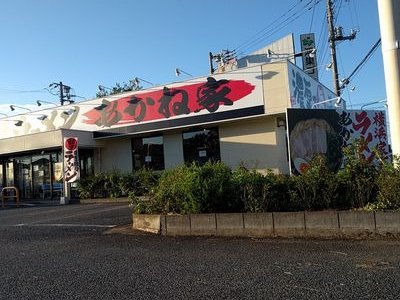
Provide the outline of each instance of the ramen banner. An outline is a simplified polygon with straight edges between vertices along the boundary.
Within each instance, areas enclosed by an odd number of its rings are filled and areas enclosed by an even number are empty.
[[[78,153],[78,137],[64,137],[64,146],[63,150],[64,164],[64,176],[65,182],[70,183],[74,182],[80,178],[80,171]]]
[[[309,166],[311,160],[317,155],[322,155],[326,158],[328,165],[331,170],[335,171],[342,167],[344,162],[343,148],[350,144],[357,139],[364,139],[365,143],[362,153],[367,160],[371,162],[375,161],[375,156],[374,149],[378,149],[383,154],[385,159],[390,159],[390,154],[388,138],[386,126],[386,116],[384,111],[366,110],[302,109],[289,109],[287,111],[288,135],[291,173],[297,175],[303,173]]]

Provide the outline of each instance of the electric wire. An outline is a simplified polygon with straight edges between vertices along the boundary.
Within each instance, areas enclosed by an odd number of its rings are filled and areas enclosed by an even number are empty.
[[[314,0],[309,0],[305,5],[301,7],[299,11],[295,12],[280,22],[273,28],[268,31],[264,32],[261,36],[255,39],[251,42],[246,45],[241,47],[241,51],[244,52],[252,47],[253,47],[261,42],[271,36],[278,31],[284,28],[302,16],[307,11],[312,9],[315,4],[317,4],[322,0],[317,0],[314,4],[314,5],[312,4]],[[238,50],[240,48],[238,48],[234,50]],[[309,5],[311,4],[312,6]]]
[[[339,0],[339,3],[338,4],[334,6],[334,19],[336,23],[339,16],[342,5],[342,1],[344,0]]]
[[[341,56],[341,52],[339,48],[337,48],[337,55],[339,59],[340,64],[342,72],[344,77],[347,78],[346,75],[345,67],[343,63],[342,57]],[[340,75],[340,72],[339,73]]]
[[[378,40],[372,47],[366,55],[357,66],[350,75],[346,78],[347,82],[349,82],[352,78],[356,76],[362,68],[371,57],[378,48],[381,43],[381,38],[378,39]]]
[[[358,10],[356,6],[357,5],[354,1],[346,0],[349,2],[349,6],[350,14],[352,25],[354,27],[353,17],[353,13],[354,13],[356,25],[356,30],[359,31],[360,31],[360,28],[358,14]],[[355,5],[350,5],[350,3],[353,4]]]
[[[45,87],[44,89],[36,90],[20,90],[14,89],[0,88],[0,92],[9,93],[41,93],[45,92]]]
[[[328,32],[326,18],[326,13],[324,13],[323,16],[322,23],[320,27],[320,29],[319,40],[317,50],[318,48],[318,55],[317,57],[319,62],[328,65],[328,63],[324,61],[329,48],[328,45]],[[323,72],[320,76],[322,77],[320,81],[322,81],[322,78],[324,78],[327,72]]]
[[[337,53],[339,58],[340,64],[344,77],[347,78],[346,75],[346,71],[343,62],[341,54],[341,52],[338,48],[337,50]],[[348,101],[350,105],[351,108],[352,106],[351,97],[348,89],[346,89],[348,98]]]
[[[241,51],[246,51],[259,44],[265,40],[270,37],[277,32],[281,30],[296,20],[302,16],[301,14],[294,14],[287,19],[286,18],[287,23],[286,24],[284,23],[280,24],[280,27],[277,27],[272,30],[269,32],[268,32],[256,40],[251,44],[248,46],[243,50]]]
[[[327,31],[326,13],[324,13],[320,28],[320,33],[319,31],[318,39],[319,39],[317,48],[319,53],[319,58],[318,56],[319,61],[323,61],[324,60],[320,58],[322,57],[325,50],[324,51],[324,47],[328,44],[326,43],[327,39],[327,35],[328,29]]]
[[[260,30],[255,34],[235,48],[234,50],[238,51],[240,49],[252,42],[257,36],[265,31],[270,28],[273,24],[279,20],[284,17],[300,4],[302,1],[303,0],[299,0],[298,3],[294,4],[290,9],[267,25],[267,26]]]
[[[315,6],[316,0],[314,0],[314,4],[312,12],[310,24],[309,28],[309,32],[311,32],[312,27],[314,18],[315,11],[316,5]]]

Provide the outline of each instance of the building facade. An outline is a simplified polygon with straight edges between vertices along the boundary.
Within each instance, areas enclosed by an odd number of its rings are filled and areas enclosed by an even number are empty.
[[[65,137],[77,137],[79,142],[79,157],[81,177],[95,173],[115,170],[129,172],[146,166],[155,170],[162,170],[195,161],[200,163],[209,160],[221,160],[234,169],[241,164],[261,171],[269,169],[277,173],[290,173],[286,127],[286,108],[311,108],[316,105],[320,108],[330,107],[334,104],[328,101],[321,104],[315,104],[334,98],[333,93],[289,61],[282,61],[240,69],[230,72],[190,80],[68,105],[56,107],[0,119],[0,187],[15,186],[20,190],[21,198],[35,198],[43,196],[43,185],[64,184],[63,157],[63,141]]]

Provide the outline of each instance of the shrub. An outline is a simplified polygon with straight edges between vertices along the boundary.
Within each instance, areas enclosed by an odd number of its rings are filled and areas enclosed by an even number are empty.
[[[238,197],[234,200],[238,202],[245,212],[262,212],[286,210],[290,204],[290,197],[288,191],[289,177],[284,175],[277,175],[269,171],[264,175],[254,170],[249,170],[241,166],[233,172],[232,181],[233,181],[234,193]]]
[[[375,202],[367,204],[365,208],[374,210],[381,209],[396,210],[400,209],[400,169],[399,164],[400,162],[398,157],[394,157],[394,163],[388,162],[383,162],[382,166],[379,172],[376,182],[378,189],[377,197]]]
[[[157,183],[159,176],[158,174],[149,170],[144,169],[125,174],[115,170],[110,172],[96,174],[87,178],[81,179],[78,183],[78,190],[80,198],[100,198],[113,197],[111,198],[125,197],[130,195],[137,196],[148,195]]]
[[[232,174],[231,169],[221,162],[208,162],[201,166],[192,165],[195,169],[197,173],[197,185],[192,187],[195,194],[194,195],[198,200],[200,204],[200,208],[201,212],[234,212],[242,210],[241,204],[236,196],[232,191]]]
[[[355,200],[354,199],[353,183],[351,181],[353,176],[350,172],[343,170],[339,170],[335,175],[337,186],[337,192],[334,203],[332,203],[332,208],[341,209],[349,209],[354,207]]]
[[[334,174],[330,169],[323,156],[316,156],[309,167],[301,176],[276,175],[269,171],[264,174],[246,168],[242,166],[233,171],[221,162],[208,162],[203,165],[191,164],[182,166],[159,173],[144,169],[127,174],[117,172],[101,173],[89,178],[80,180],[78,187],[81,198],[110,197],[117,197],[129,195],[135,207],[136,213],[176,213],[181,214],[194,213],[287,211],[333,209],[365,208],[370,209],[400,209],[400,175],[399,160],[393,165],[382,160],[380,164],[372,163],[362,155],[367,146],[362,138],[353,142],[343,150],[345,155],[344,168]],[[148,195],[150,199],[139,198],[144,195]]]
[[[232,193],[231,171],[227,166],[220,162],[213,163],[209,161],[203,165],[194,164],[181,166],[174,169],[164,171],[154,189],[154,195],[148,204],[140,203],[138,210],[144,206],[156,213],[180,213],[178,214],[191,213],[224,212],[228,212],[240,210],[240,204]]]
[[[366,147],[366,143],[364,139],[358,139],[343,149],[346,159],[344,165],[344,169],[339,171],[339,175],[342,180],[341,182],[346,193],[351,193],[351,195],[346,195],[346,199],[350,202],[348,206],[354,208],[359,208],[363,207],[368,203],[372,203],[376,199],[377,189],[376,179],[378,176],[378,168],[373,164],[364,156],[363,152]]]
[[[104,174],[105,178],[104,183],[104,187],[107,192],[107,196],[112,198],[116,198],[124,196],[123,192],[120,187],[120,183],[122,180],[123,176],[119,171],[115,170],[112,171]]]
[[[311,162],[309,167],[301,176],[293,176],[291,179],[291,189],[290,193],[292,205],[295,210],[318,210],[330,208],[334,202],[337,186],[335,175],[330,169],[327,164],[325,157],[321,156],[316,156]]]
[[[160,178],[158,185],[155,187],[154,196],[148,206],[152,208],[153,213],[200,213],[200,204],[197,197],[194,194],[193,188],[200,183],[199,182],[195,171],[196,165],[188,166],[184,165],[173,169],[164,171]]]
[[[243,204],[244,211],[249,212],[263,212],[267,210],[267,193],[269,187],[263,175],[255,170],[248,170],[244,167],[241,166],[233,172],[232,181],[233,189],[233,193],[239,200],[235,201],[241,201]]]
[[[265,180],[269,186],[267,198],[267,207],[266,211],[281,211],[294,210],[291,202],[290,193],[291,188],[292,184],[292,177],[288,175],[279,174],[275,174],[268,172],[265,176]]]
[[[82,179],[78,182],[78,189],[79,197],[84,198],[96,198],[107,197],[108,193],[105,187],[105,183],[106,177],[104,173],[97,173],[99,174]]]
[[[130,173],[126,174],[122,176],[118,186],[121,191],[124,195],[139,196],[148,195],[152,193],[154,188],[156,185],[161,174],[145,168],[143,168]]]

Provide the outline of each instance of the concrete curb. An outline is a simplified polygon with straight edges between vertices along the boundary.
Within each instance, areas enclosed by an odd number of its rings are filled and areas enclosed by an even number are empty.
[[[379,212],[353,211],[321,211],[319,212],[290,212],[256,213],[212,214],[170,215],[151,215],[133,214],[133,229],[152,232],[170,236],[226,236],[249,237],[348,237],[381,236],[400,237],[400,212],[395,211]]]

